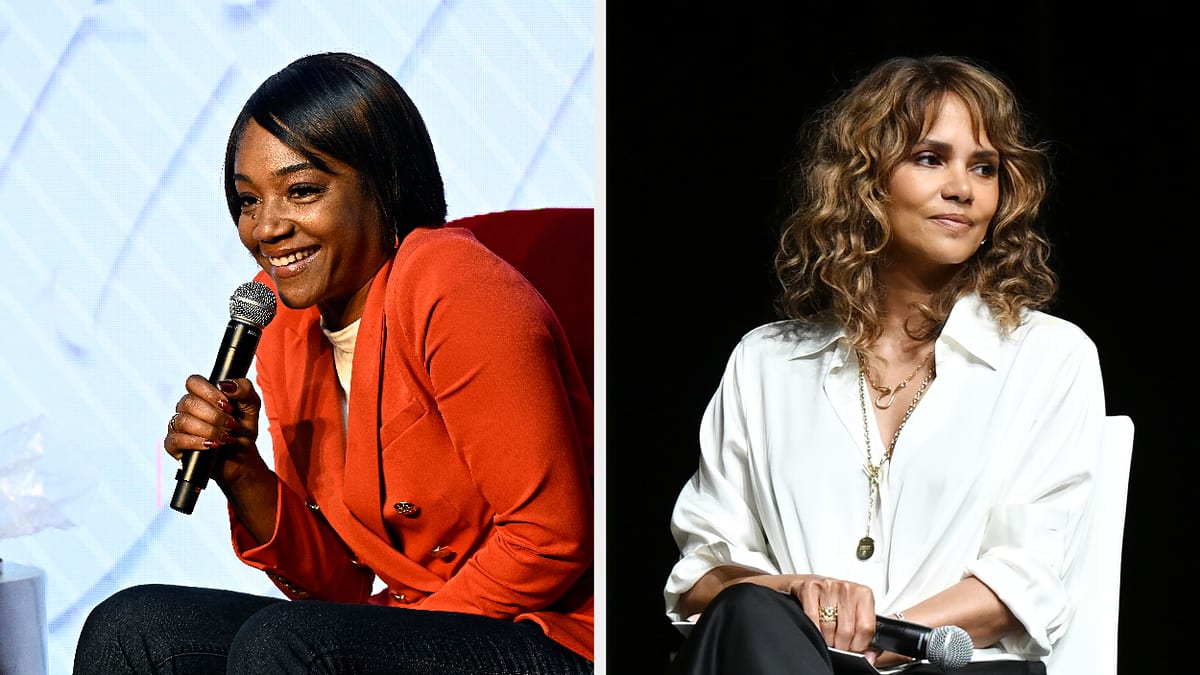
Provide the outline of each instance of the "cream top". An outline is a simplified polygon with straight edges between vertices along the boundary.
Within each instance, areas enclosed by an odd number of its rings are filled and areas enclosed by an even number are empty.
[[[322,331],[332,345],[335,369],[342,394],[343,424],[343,430],[346,430],[354,350],[361,318],[337,331],[330,331],[325,328],[322,320]]]

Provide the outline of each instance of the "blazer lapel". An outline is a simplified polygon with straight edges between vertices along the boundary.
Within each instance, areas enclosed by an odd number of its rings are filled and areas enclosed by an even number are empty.
[[[396,548],[384,524],[382,509],[385,502],[379,431],[383,396],[383,377],[387,344],[385,305],[389,275],[394,266],[394,256],[376,274],[366,301],[355,347],[348,416],[343,483],[343,501],[349,516],[338,530],[359,556],[390,584],[397,580],[406,585],[432,593],[444,583],[441,578]],[[342,519],[344,512],[339,508],[327,515],[332,519]]]
[[[271,372],[284,379],[274,384],[286,404],[276,419],[297,420],[280,428],[290,450],[287,456],[295,475],[311,494],[327,494],[325,488],[330,485],[329,470],[336,468],[339,486],[343,446],[339,395],[336,386],[330,345],[320,329],[320,317],[315,307],[297,311],[298,318],[289,323],[285,336],[287,346],[282,351],[285,361]],[[288,465],[276,466],[276,471],[286,478]],[[320,421],[336,422],[336,429]]]
[[[390,258],[375,276],[366,301],[355,347],[348,417],[348,428],[343,489],[347,506],[354,517],[384,541],[388,541],[381,510],[383,501],[383,479],[380,464],[380,450],[377,431],[380,426],[380,408],[381,379],[386,341],[386,329],[383,310],[388,278],[392,265]]]

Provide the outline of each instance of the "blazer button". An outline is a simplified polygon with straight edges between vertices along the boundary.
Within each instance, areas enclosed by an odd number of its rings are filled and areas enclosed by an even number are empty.
[[[450,561],[455,557],[456,553],[447,547],[443,546],[437,546],[429,552],[435,558],[445,561]]]
[[[352,566],[358,567],[362,567],[363,563],[355,556],[351,557],[349,561]]]
[[[315,512],[319,512],[320,506],[315,502],[310,500],[305,503],[311,511]]]
[[[402,603],[407,603],[408,601],[407,596],[402,593],[396,593],[394,592],[390,594],[391,598],[397,602]]]
[[[420,507],[415,504],[408,502],[398,502],[394,504],[394,508],[399,514],[410,518],[415,517],[419,514]]]

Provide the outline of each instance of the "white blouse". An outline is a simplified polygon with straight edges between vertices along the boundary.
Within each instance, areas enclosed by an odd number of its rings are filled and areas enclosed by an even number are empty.
[[[839,329],[805,331],[792,322],[773,322],[750,331],[736,346],[701,422],[699,469],[680,491],[670,525],[681,552],[663,591],[668,617],[680,621],[679,597],[712,567],[731,563],[773,574],[815,573],[871,586],[879,615],[905,609],[971,575],[988,585],[1026,627],[989,651],[1033,659],[1045,655],[1069,622],[1069,605],[1062,577],[1077,545],[1075,528],[1090,497],[1092,471],[1099,455],[1105,404],[1096,345],[1075,325],[1042,312],[1030,312],[1025,323],[1008,338],[1001,336],[983,303],[973,294],[958,301],[935,344],[936,377],[899,435],[894,455],[880,475],[880,498],[870,526],[876,553],[863,562],[854,553],[866,530],[869,483],[864,468],[867,458],[858,388],[858,361]],[[883,442],[872,410],[868,416],[873,460],[878,463]]]

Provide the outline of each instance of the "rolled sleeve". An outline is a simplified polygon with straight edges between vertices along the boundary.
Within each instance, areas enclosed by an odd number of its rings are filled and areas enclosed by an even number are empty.
[[[1026,433],[1015,429],[1021,450],[1011,458],[1007,487],[990,511],[978,557],[965,570],[991,588],[1025,628],[1000,640],[1003,649],[1027,658],[1045,656],[1068,628],[1073,610],[1065,579],[1084,533],[1080,524],[1092,497],[1095,468],[1098,464],[1104,413],[1103,391],[1097,354],[1090,341],[1082,340],[1054,365],[1054,386],[1031,402],[1039,411]]]
[[[1009,505],[996,508],[986,530],[982,548],[986,552],[967,568],[968,573],[979,579],[994,592],[1025,627],[1025,631],[1008,636],[1001,641],[1007,651],[1033,656],[1048,655],[1052,641],[1067,618],[1068,597],[1061,579],[1061,567],[1052,561],[1061,561],[1067,546],[1070,515],[1065,510],[1045,505]]]
[[[664,592],[667,614],[673,620],[683,619],[679,609],[680,598],[706,573],[719,565],[734,564],[773,574],[779,573],[771,556],[759,517],[750,495],[751,485],[747,459],[749,440],[737,382],[740,345],[731,358],[724,377],[702,417],[700,436],[701,455],[699,469],[680,491],[671,519],[671,530],[681,554],[669,575]]]

